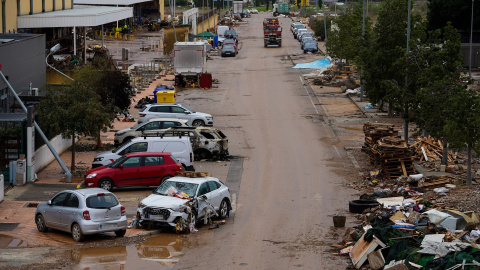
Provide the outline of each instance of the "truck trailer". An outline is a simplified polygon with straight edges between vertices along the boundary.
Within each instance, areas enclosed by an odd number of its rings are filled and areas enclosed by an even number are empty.
[[[173,52],[174,64],[175,86],[184,87],[188,85],[199,85],[200,80],[200,76],[206,72],[206,43],[202,42],[175,42]]]

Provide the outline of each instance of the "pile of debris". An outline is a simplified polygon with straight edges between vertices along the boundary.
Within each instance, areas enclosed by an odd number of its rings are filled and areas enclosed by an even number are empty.
[[[413,153],[413,158],[421,162],[433,160],[434,161],[440,161],[443,156],[443,146],[441,141],[434,138],[430,136],[426,137],[418,137],[415,143],[413,143],[410,147]],[[457,158],[457,153],[453,153],[452,151],[448,151],[447,157],[448,162],[452,162]]]
[[[368,122],[364,124],[365,142],[361,149],[369,155],[371,163],[381,167],[383,173],[388,180],[403,176],[406,177],[415,173],[415,169],[413,165],[413,159],[410,150],[406,141],[395,137],[398,133],[391,124],[373,123]]]

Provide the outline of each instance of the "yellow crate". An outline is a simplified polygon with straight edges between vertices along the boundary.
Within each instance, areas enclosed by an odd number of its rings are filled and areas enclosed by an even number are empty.
[[[158,103],[175,103],[175,90],[166,90],[164,91],[160,91],[156,92],[157,102]]]

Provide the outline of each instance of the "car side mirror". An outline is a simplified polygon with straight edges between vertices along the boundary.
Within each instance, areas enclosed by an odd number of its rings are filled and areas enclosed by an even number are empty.
[[[123,164],[121,164],[117,166],[119,167],[117,168],[123,169],[124,168]]]
[[[187,111],[185,111],[185,114],[191,114],[191,112]]]
[[[201,195],[203,196],[198,197],[203,200],[207,200],[207,196],[205,195]]]
[[[52,203],[50,199],[47,203],[47,205],[52,205]]]

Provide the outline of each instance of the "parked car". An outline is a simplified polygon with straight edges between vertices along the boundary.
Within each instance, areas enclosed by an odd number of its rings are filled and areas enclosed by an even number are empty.
[[[192,145],[188,136],[179,136],[177,137],[143,137],[135,138],[128,142],[121,145],[114,150],[101,153],[95,156],[92,164],[92,168],[95,168],[108,165],[109,164],[128,153],[139,152],[170,152],[174,158],[181,163],[185,170],[194,171],[193,154]]]
[[[313,39],[313,33],[309,32],[304,32],[300,33],[298,37],[298,41],[301,43],[304,37],[312,37]]]
[[[140,110],[139,115],[138,123],[142,123],[146,121],[151,118],[170,118],[187,119],[189,125],[194,126],[213,126],[213,117],[209,114],[198,112],[193,111],[179,104],[173,104],[175,103],[167,104],[149,104]]]
[[[223,45],[225,45],[229,44],[234,45],[236,51],[237,49],[238,51],[237,46],[237,41],[233,39],[229,38],[227,40],[226,38],[223,42]]]
[[[91,170],[87,171],[84,181],[86,187],[98,187],[110,191],[115,187],[142,186],[157,186],[167,179],[174,176],[176,172],[182,171],[182,164],[168,152],[138,152],[134,153],[128,153],[109,164],[105,166],[98,167]]]
[[[308,30],[305,28],[301,28],[303,29],[297,29],[295,33],[294,34],[294,38],[298,40],[299,36],[303,33],[306,33]]]
[[[222,219],[228,216],[231,209],[231,200],[229,188],[216,178],[212,177],[191,177],[177,176],[169,179],[162,183],[151,195],[140,201],[137,211],[137,215],[141,220],[141,224],[149,223],[153,223],[164,226],[179,227],[185,222],[196,224],[197,221],[216,214]]]
[[[318,46],[317,42],[308,42],[304,44],[303,49],[304,53],[311,52],[317,52],[318,50]]]
[[[51,228],[71,233],[75,242],[79,242],[84,240],[85,235],[107,232],[114,232],[118,236],[124,236],[127,228],[127,221],[125,207],[120,204],[116,196],[112,193],[103,189],[96,188],[87,189],[65,190],[54,195],[52,199],[47,202],[40,203],[37,207],[35,214],[35,220],[38,231],[43,232],[47,232],[48,228]]]
[[[141,136],[144,131],[156,131],[156,132],[160,131],[165,130],[171,127],[181,126],[185,127],[190,126],[187,119],[169,118],[152,118],[147,121],[136,125],[130,128],[123,129],[119,131],[114,134],[114,141],[115,147],[125,142],[127,142],[136,137]]]
[[[225,44],[222,46],[221,55],[222,57],[231,56],[235,57],[237,54],[238,53],[235,47],[235,45],[231,44]]]
[[[228,146],[228,138],[223,132],[218,129],[211,127],[173,127],[164,131],[158,132],[146,132],[145,134],[149,136],[189,136],[194,154],[195,160],[215,158],[222,159],[229,155]]]
[[[251,15],[250,10],[246,9],[243,9],[243,11],[244,17],[248,18],[252,16]]]
[[[224,36],[226,38],[231,38],[236,40],[237,38],[237,34],[235,30],[226,30]]]
[[[297,32],[296,34],[296,32],[300,29],[306,29],[306,26],[303,24],[297,24],[293,25],[293,30],[292,32],[294,36],[295,39],[296,37]]]
[[[295,29],[295,25],[304,25],[300,22],[292,22],[291,25],[291,32],[293,33]]]
[[[258,14],[258,10],[253,8],[251,10],[250,8],[250,13],[253,14]]]
[[[314,38],[311,36],[307,36],[309,35],[302,37],[301,46],[302,50],[303,48],[305,43],[310,42],[316,42]]]

